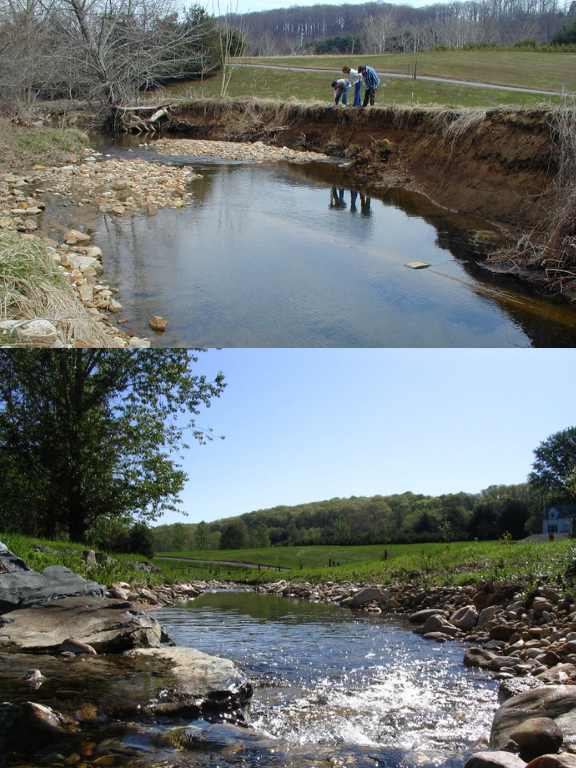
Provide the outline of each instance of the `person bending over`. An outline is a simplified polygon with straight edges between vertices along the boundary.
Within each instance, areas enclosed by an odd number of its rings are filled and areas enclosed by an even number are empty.
[[[351,86],[351,82],[347,79],[343,78],[338,80],[331,83],[334,93],[334,105],[338,105],[341,97],[342,99],[342,105],[345,106],[347,105],[347,93]]]

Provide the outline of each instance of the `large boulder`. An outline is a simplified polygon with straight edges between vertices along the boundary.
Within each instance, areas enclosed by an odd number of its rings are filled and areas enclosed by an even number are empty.
[[[63,642],[71,638],[90,645],[98,652],[118,652],[137,647],[159,647],[162,642],[172,642],[155,619],[136,609],[128,602],[98,597],[70,597],[59,600],[52,600],[24,609],[13,611],[0,617],[0,644],[30,652],[56,652]]]
[[[42,573],[31,570],[18,558],[4,548],[0,553],[1,563],[9,563],[15,566],[13,570],[0,572],[0,614],[29,607],[50,600],[55,600],[66,597],[85,596],[95,596],[104,597],[106,590],[105,586],[85,579],[63,566],[50,566],[45,568]]]
[[[536,718],[550,718],[562,732],[565,749],[576,748],[576,686],[552,685],[546,685],[539,688],[526,691],[505,701],[496,712],[493,721],[490,740],[490,746],[495,749],[504,749],[513,738],[514,731],[527,721]]]
[[[563,733],[554,720],[546,717],[537,717],[524,721],[510,733],[511,741],[519,747],[519,754],[523,759],[528,760],[547,754],[558,753],[563,741]]]

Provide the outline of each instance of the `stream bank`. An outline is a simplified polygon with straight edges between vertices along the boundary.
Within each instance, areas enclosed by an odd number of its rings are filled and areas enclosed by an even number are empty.
[[[447,759],[404,747],[392,739],[349,744],[344,736],[335,743],[292,743],[247,728],[252,684],[230,661],[194,650],[195,637],[186,634],[186,647],[177,647],[156,619],[124,599],[146,599],[152,608],[199,595],[208,584],[164,588],[148,594],[132,585],[114,584],[106,594],[103,585],[82,579],[66,568],[51,566],[38,574],[0,545],[1,562],[0,673],[5,701],[0,707],[0,766],[48,766],[176,766],[200,768],[215,760],[222,766],[357,766],[361,768],[442,765],[461,768],[456,754]],[[489,742],[481,740],[473,747],[469,766],[520,768],[546,754],[547,766],[572,766],[570,752],[576,752],[576,700],[574,678],[576,607],[569,593],[543,585],[527,593],[521,584],[432,589],[415,584],[381,585],[327,583],[323,585],[293,584],[284,580],[258,589],[298,600],[334,603],[329,609],[353,609],[357,618],[384,611],[406,615],[431,646],[454,639],[483,644],[483,649],[468,648],[464,664],[490,670],[501,683],[501,707],[496,711]],[[305,633],[308,646],[317,648],[322,625],[316,624],[316,632]],[[479,657],[481,649],[490,666],[467,664],[466,659]],[[242,639],[258,654],[257,639],[248,637]],[[506,628],[513,631],[507,640],[497,639]],[[447,654],[439,650],[438,661]]]

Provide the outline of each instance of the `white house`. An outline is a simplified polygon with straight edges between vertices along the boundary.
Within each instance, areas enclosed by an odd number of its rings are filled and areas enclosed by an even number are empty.
[[[549,508],[544,515],[542,532],[545,534],[552,533],[573,533],[573,528],[574,518],[576,515],[576,505],[572,504],[566,505],[557,505]]]

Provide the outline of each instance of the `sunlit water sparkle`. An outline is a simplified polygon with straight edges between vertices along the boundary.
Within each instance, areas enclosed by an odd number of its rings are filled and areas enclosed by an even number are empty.
[[[251,725],[258,733],[297,745],[346,745],[400,748],[405,751],[444,755],[466,752],[479,739],[488,736],[497,701],[497,684],[484,673],[463,667],[464,645],[454,642],[439,645],[423,640],[408,623],[381,616],[359,615],[332,605],[286,600],[275,596],[226,591],[206,594],[194,601],[159,610],[156,616],[177,643],[234,660],[255,685]]]

